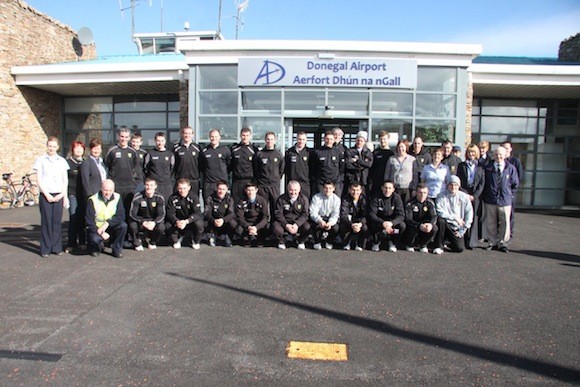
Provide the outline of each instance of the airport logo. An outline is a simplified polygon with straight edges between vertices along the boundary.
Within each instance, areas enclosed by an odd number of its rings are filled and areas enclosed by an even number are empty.
[[[278,82],[284,78],[286,71],[284,67],[278,63],[267,60],[265,60],[261,69],[254,82],[254,85],[269,85],[274,84]]]

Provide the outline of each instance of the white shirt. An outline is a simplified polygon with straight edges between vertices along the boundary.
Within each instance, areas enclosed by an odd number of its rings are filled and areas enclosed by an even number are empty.
[[[52,156],[46,155],[41,156],[35,160],[33,168],[37,173],[37,179],[41,187],[47,192],[53,194],[59,194],[67,191],[67,187],[65,184],[66,179],[64,179],[68,170],[70,169],[66,160],[62,157],[57,155]]]

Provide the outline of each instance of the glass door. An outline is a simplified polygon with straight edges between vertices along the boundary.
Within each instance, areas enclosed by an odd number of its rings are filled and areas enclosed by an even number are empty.
[[[292,124],[293,132],[292,144],[288,144],[290,146],[294,145],[296,138],[296,133],[303,131],[307,134],[307,146],[313,148],[320,147],[324,143],[323,138],[326,131],[337,127],[343,130],[344,134],[343,141],[344,146],[347,148],[353,147],[355,143],[357,133],[361,130],[366,130],[367,128],[366,121],[354,119],[293,119]]]

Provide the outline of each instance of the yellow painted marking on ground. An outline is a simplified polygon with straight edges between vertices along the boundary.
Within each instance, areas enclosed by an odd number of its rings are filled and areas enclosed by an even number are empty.
[[[348,361],[347,348],[347,344],[324,343],[291,341],[290,341],[286,349],[288,358],[315,360],[338,361]]]
[[[23,228],[30,225],[28,224],[30,223],[0,223],[0,228]]]

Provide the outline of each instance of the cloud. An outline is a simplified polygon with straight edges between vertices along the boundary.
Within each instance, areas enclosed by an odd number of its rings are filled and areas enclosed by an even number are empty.
[[[453,40],[457,42],[470,43],[479,43],[483,45],[483,55],[494,55],[540,57],[557,57],[559,45],[561,41],[580,32],[580,9],[569,13],[534,21],[526,20],[517,21],[509,25],[494,26],[476,31],[470,31],[457,36]]]

